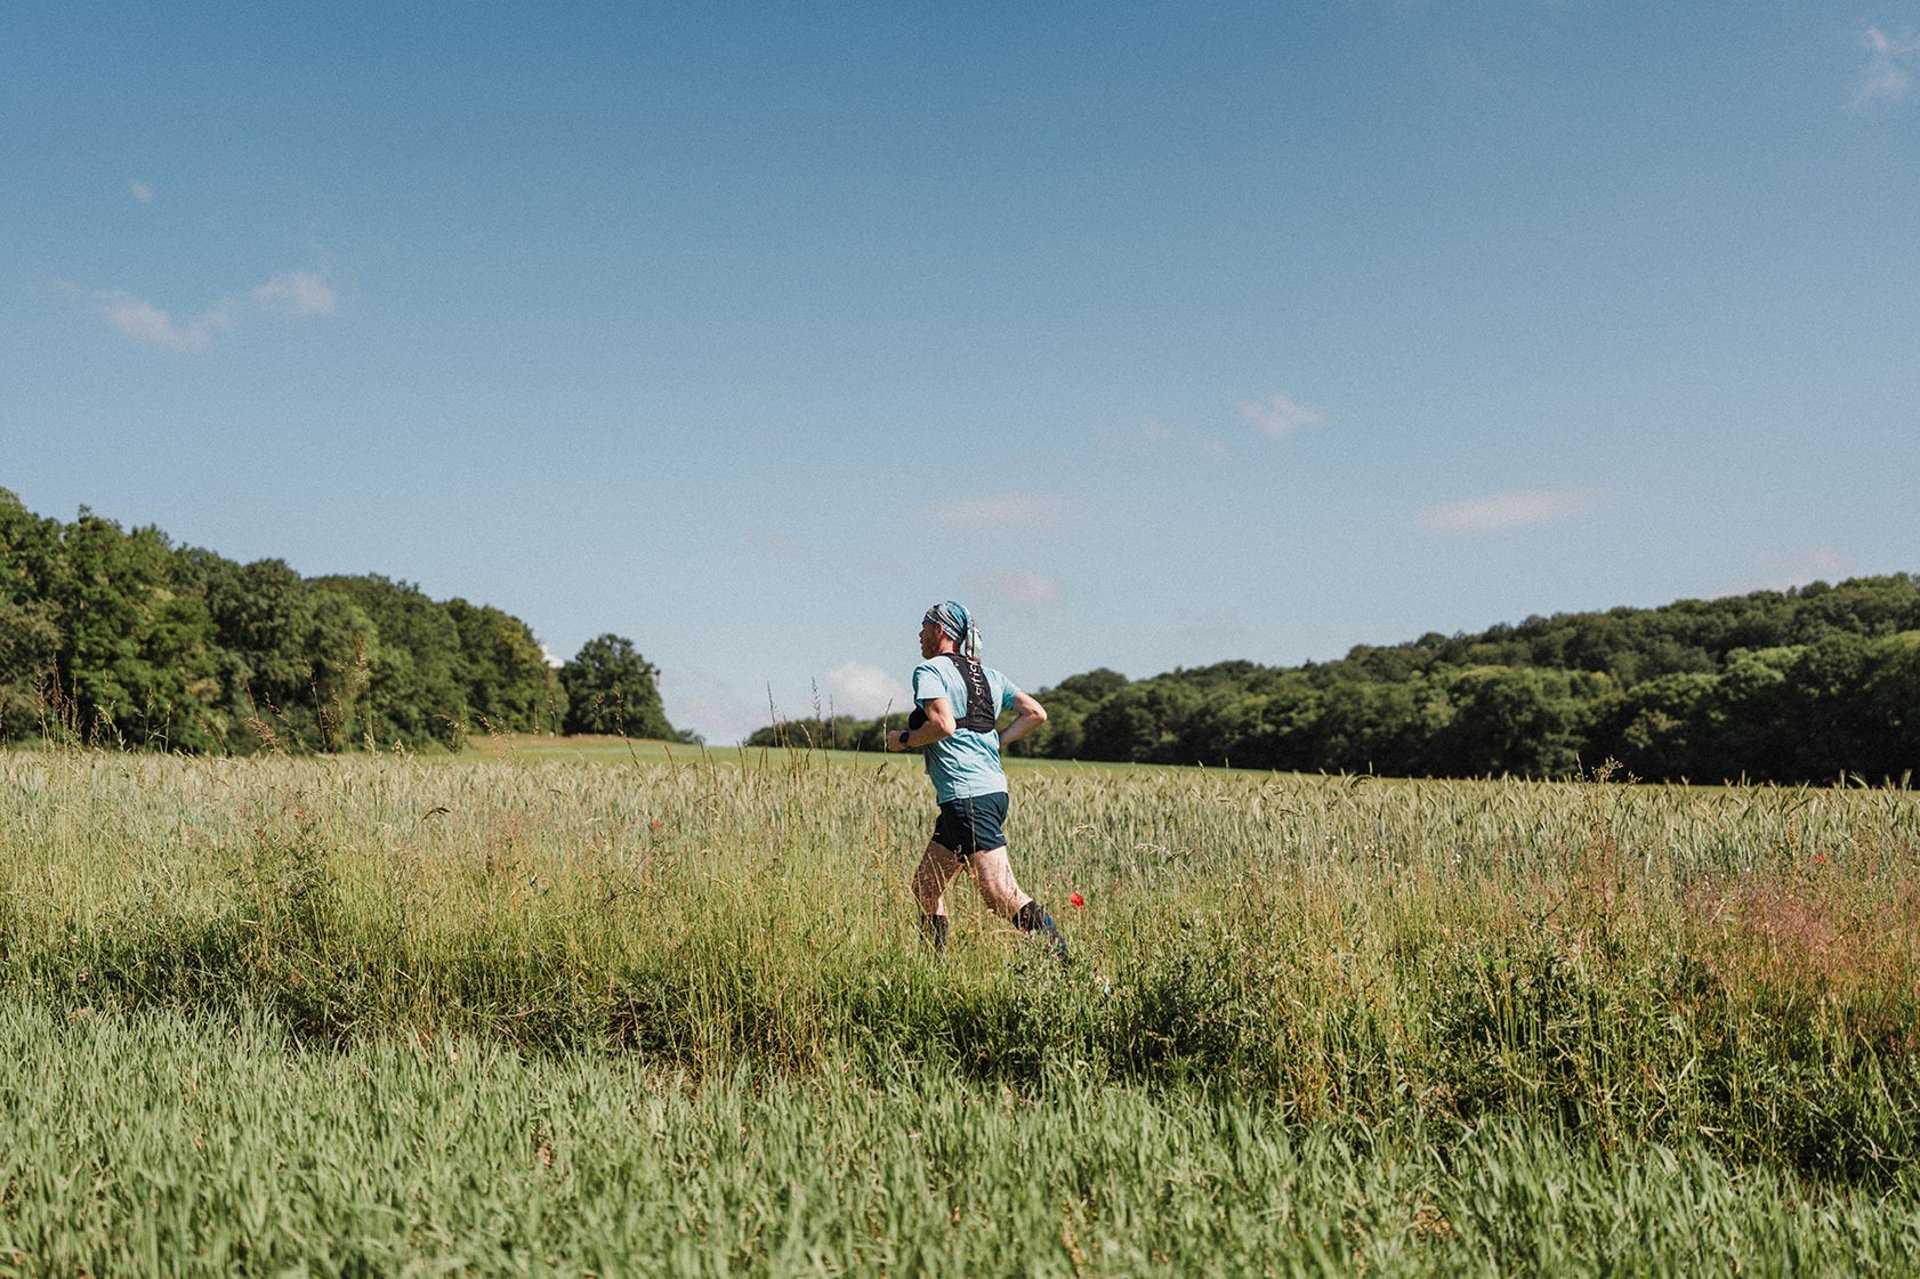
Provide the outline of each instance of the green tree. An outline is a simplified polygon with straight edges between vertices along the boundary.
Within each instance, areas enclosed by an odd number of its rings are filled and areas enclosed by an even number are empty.
[[[1446,687],[1454,715],[1434,737],[1434,761],[1443,775],[1514,774],[1546,778],[1571,773],[1580,763],[1579,752],[1589,726],[1613,683],[1607,675],[1527,668],[1477,667],[1457,672]]]
[[[0,741],[16,741],[31,737],[42,731],[55,709],[50,703],[49,683],[57,667],[60,634],[42,604],[21,604],[0,596]]]
[[[1872,644],[1870,664],[1860,687],[1856,712],[1865,750],[1852,767],[1867,778],[1898,781],[1920,768],[1920,629],[1891,635]]]
[[[1047,758],[1080,758],[1085,750],[1085,719],[1092,710],[1128,683],[1126,677],[1105,667],[1069,678],[1052,688],[1040,690],[1036,695],[1049,713],[1047,722],[1011,747],[1009,753]]]
[[[61,639],[51,588],[61,569],[60,523],[32,515],[13,492],[0,488],[0,741],[20,740],[39,734],[58,713],[52,697]]]
[[[337,751],[378,734],[370,698],[371,661],[379,646],[377,628],[363,610],[346,595],[322,587],[312,591],[313,609],[305,648],[312,661],[314,687],[324,749]]]
[[[1719,677],[1709,674],[1674,672],[1640,684],[1610,697],[1598,714],[1587,754],[1590,764],[1613,758],[1634,777],[1645,780],[1675,780],[1698,777],[1705,781],[1717,777],[1705,754],[1711,745],[1712,726],[1707,717]]]
[[[176,553],[176,575],[183,588],[198,594],[213,626],[208,655],[217,691],[208,699],[218,714],[225,746],[240,753],[270,745],[286,749],[318,749],[325,745],[318,712],[313,660],[308,647],[315,609],[309,584],[280,560],[261,560],[243,566],[197,547]]]
[[[1754,780],[1793,780],[1797,744],[1783,737],[1782,729],[1791,723],[1792,673],[1805,650],[1803,646],[1780,646],[1735,652],[1715,682],[1694,756],[1698,777],[1728,779],[1745,776]]]
[[[399,742],[412,746],[435,742],[455,746],[472,725],[461,677],[462,651],[460,631],[447,608],[429,598],[416,586],[377,575],[322,577],[312,584],[348,599],[372,623],[378,642],[365,660],[367,718],[362,734],[380,744]]]
[[[461,649],[460,673],[469,712],[480,727],[507,732],[559,732],[564,725],[567,696],[556,674],[547,664],[540,645],[524,622],[490,606],[476,607],[457,597],[444,605],[457,630]]]
[[[618,734],[634,738],[675,739],[678,735],[666,719],[656,684],[657,669],[646,661],[627,638],[609,633],[588,640],[575,657],[561,668],[559,676],[566,698],[566,733]]]
[[[77,730],[87,739],[104,743],[196,751],[216,745],[219,733],[208,706],[217,689],[209,654],[212,626],[201,598],[174,590],[172,552],[166,535],[151,526],[129,532],[83,508],[77,521],[63,530],[64,572],[55,584],[55,603],[63,634],[58,674],[74,701]]]

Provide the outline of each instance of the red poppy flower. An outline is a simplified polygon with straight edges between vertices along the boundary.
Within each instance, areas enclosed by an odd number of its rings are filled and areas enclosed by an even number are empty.
[[[1076,891],[1071,894],[1068,900],[1070,905],[1076,908],[1081,908],[1085,906],[1085,900],[1082,894]]]
[[[663,823],[658,819],[650,821],[649,826],[651,830],[657,831],[663,829]]]

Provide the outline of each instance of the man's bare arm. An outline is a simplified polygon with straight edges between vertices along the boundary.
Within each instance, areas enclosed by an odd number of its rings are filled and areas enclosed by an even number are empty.
[[[1024,691],[1015,693],[1016,718],[999,732],[1000,746],[1005,747],[1044,723],[1048,717],[1044,707],[1035,699]]]
[[[897,738],[891,731],[887,736],[887,748],[891,750],[925,746],[949,737],[956,731],[956,724],[950,702],[943,698],[932,698],[925,704],[926,722],[917,728],[902,732]]]

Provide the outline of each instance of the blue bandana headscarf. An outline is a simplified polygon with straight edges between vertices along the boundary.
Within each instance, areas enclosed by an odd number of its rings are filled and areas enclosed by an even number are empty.
[[[923,620],[933,621],[971,658],[978,660],[981,646],[981,640],[979,628],[965,607],[956,601],[949,600],[928,609]]]

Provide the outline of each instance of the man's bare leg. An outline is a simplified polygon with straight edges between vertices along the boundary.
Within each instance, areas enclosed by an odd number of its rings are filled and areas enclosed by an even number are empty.
[[[973,854],[968,860],[967,869],[973,875],[982,898],[989,908],[1025,932],[1043,932],[1052,943],[1063,963],[1067,957],[1065,942],[1051,916],[1028,894],[1021,889],[1012,871],[1007,847],[1002,847]]]
[[[963,863],[953,852],[937,842],[930,840],[911,882],[912,890],[923,914],[923,929],[936,952],[944,951],[947,939],[948,923],[945,898],[946,890],[963,869]]]
[[[1011,921],[1032,898],[1021,889],[1012,871],[1007,847],[1003,846],[977,853],[969,858],[966,869],[973,877],[981,897],[989,909],[1004,919]]]

